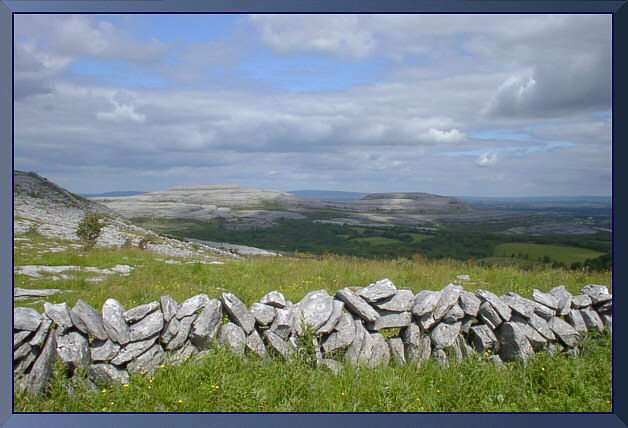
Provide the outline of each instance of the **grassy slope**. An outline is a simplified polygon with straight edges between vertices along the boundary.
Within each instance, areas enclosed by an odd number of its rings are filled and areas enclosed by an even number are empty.
[[[550,245],[526,243],[509,243],[507,244],[501,244],[497,246],[494,252],[495,256],[502,256],[509,257],[513,254],[528,254],[530,259],[542,259],[546,254],[553,261],[564,263],[567,267],[576,262],[583,262],[587,259],[592,259],[600,256],[604,253],[581,248],[561,246],[557,245]]]
[[[168,367],[158,370],[153,383],[144,377],[134,377],[129,386],[99,386],[107,392],[92,392],[79,386],[73,395],[67,392],[65,376],[59,372],[50,395],[39,398],[15,396],[15,411],[447,411],[610,411],[611,384],[610,337],[585,342],[581,357],[538,355],[524,368],[512,363],[502,371],[480,359],[467,361],[461,365],[442,370],[431,363],[422,368],[393,366],[375,369],[346,367],[344,374],[339,376],[309,366],[303,360],[262,362],[250,357],[246,363],[222,350],[201,361],[181,367]],[[321,258],[254,258],[240,261],[226,260],[224,265],[166,264],[163,257],[135,249],[95,249],[89,252],[41,253],[42,247],[59,244],[31,237],[31,249],[16,241],[16,265],[33,264],[95,266],[107,269],[119,263],[136,267],[129,276],[111,276],[102,282],[89,282],[85,279],[92,274],[78,273],[75,278],[55,281],[48,279],[33,280],[16,274],[15,285],[30,288],[67,288],[77,292],[55,296],[49,301],[73,303],[81,297],[99,309],[106,298],[115,297],[128,308],[157,299],[168,293],[179,302],[201,292],[217,298],[223,291],[233,292],[250,305],[271,290],[280,290],[292,301],[298,301],[309,291],[325,288],[331,293],[345,286],[364,286],[375,280],[388,277],[400,288],[408,288],[416,292],[422,289],[440,289],[460,273],[471,274],[472,283],[465,283],[465,289],[486,288],[499,294],[512,290],[529,297],[532,287],[543,291],[562,283],[574,294],[586,283],[611,284],[611,272],[593,273],[549,269],[526,271],[514,267],[486,268],[463,262],[426,260],[422,258],[391,260],[362,259],[329,255]],[[29,304],[41,311],[43,304],[32,301],[17,301],[17,305]]]

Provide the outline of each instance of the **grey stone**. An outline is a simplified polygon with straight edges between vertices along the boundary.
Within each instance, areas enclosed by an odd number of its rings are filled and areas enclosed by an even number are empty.
[[[73,327],[73,323],[70,314],[70,309],[66,303],[54,304],[45,301],[44,306],[44,310],[46,314],[56,325],[58,329],[64,332],[68,330]]]
[[[425,361],[431,356],[431,341],[430,336],[422,332],[420,327],[417,324],[413,323],[406,328],[402,330],[400,336],[406,348],[406,353],[408,362],[412,363]]]
[[[224,345],[229,346],[234,353],[239,356],[244,356],[245,345],[246,337],[244,330],[236,324],[230,322],[223,325],[220,330],[219,340],[220,344]]]
[[[447,356],[444,350],[439,348],[440,349],[434,349],[432,352],[432,356],[434,359],[441,367],[445,368],[449,366],[449,364]]]
[[[210,299],[202,311],[197,317],[193,323],[189,338],[195,346],[201,349],[207,348],[216,337],[220,328],[220,324],[223,316],[222,305],[218,299]]]
[[[495,310],[499,315],[503,321],[509,321],[511,317],[511,311],[510,307],[506,304],[497,296],[493,293],[489,291],[481,289],[476,290],[476,295],[484,302],[488,302]],[[482,307],[481,305],[480,311],[482,311]]]
[[[130,330],[124,319],[123,314],[125,311],[124,307],[120,302],[113,298],[109,298],[104,302],[102,309],[103,326],[108,336],[115,342],[125,346],[130,340]]]
[[[157,337],[153,337],[142,341],[129,343],[121,348],[116,356],[112,360],[111,358],[111,363],[115,365],[121,365],[135,359],[155,344]]]
[[[118,353],[120,349],[120,346],[109,339],[103,341],[96,339],[90,345],[90,349],[91,359],[94,361],[109,361],[115,357]]]
[[[556,315],[556,310],[535,301],[533,301],[534,307],[534,313],[542,318],[547,321]]]
[[[168,364],[176,366],[179,366],[185,363],[190,359],[197,353],[197,349],[192,343],[188,342],[185,345],[174,352],[170,355],[165,358]]]
[[[480,306],[482,302],[479,298],[472,293],[467,291],[463,290],[460,295],[459,300],[459,304],[463,311],[469,316],[476,317],[479,311]]]
[[[14,360],[19,360],[30,354],[33,349],[33,347],[27,342],[28,343],[24,343],[20,346],[14,350],[13,356]]]
[[[414,304],[411,311],[417,318],[421,317],[433,311],[440,298],[441,291],[423,290],[416,295],[414,300]]]
[[[376,321],[367,323],[367,329],[373,331],[378,331],[382,329],[391,328],[401,328],[406,327],[410,324],[412,320],[412,316],[410,312],[380,312],[380,317]]]
[[[276,334],[283,340],[287,340],[290,335],[293,331],[293,319],[291,310],[287,308],[281,309],[276,309],[276,314],[275,319],[271,325],[270,330]]]
[[[268,359],[269,355],[260,334],[257,330],[253,330],[246,338],[245,344],[246,348],[261,358]]]
[[[140,341],[157,334],[161,332],[164,326],[164,320],[162,312],[159,309],[158,311],[154,311],[137,322],[130,326],[130,341]]]
[[[344,302],[333,298],[333,307],[332,312],[329,318],[326,323],[317,330],[317,333],[322,334],[327,334],[331,333],[341,318],[344,312]]]
[[[42,321],[39,327],[29,342],[31,346],[37,347],[41,347],[44,343],[50,329],[51,323],[52,325],[52,320],[45,315],[42,317]]]
[[[494,331],[503,321],[502,319],[494,308],[489,302],[486,301],[481,304],[478,317],[484,323]]]
[[[570,325],[562,319],[557,317],[553,317],[548,321],[548,325],[555,334],[560,340],[564,344],[569,347],[574,347],[581,338],[580,334]]]
[[[535,307],[532,301],[522,297],[516,293],[512,292],[508,292],[499,298],[506,303],[511,309],[520,315],[526,318],[530,318],[534,312]]]
[[[612,335],[612,315],[608,314],[602,314],[601,316],[605,326],[609,331]]]
[[[155,344],[127,365],[127,370],[132,373],[150,373],[161,365],[165,358],[165,353],[163,349],[159,344]]]
[[[405,352],[404,345],[402,339],[399,337],[393,337],[389,339],[389,343],[390,351],[392,359],[396,364],[401,365],[406,365]]]
[[[372,347],[370,353],[370,357],[366,362],[367,367],[374,367],[382,365],[385,366],[389,364],[391,356],[390,348],[385,338],[379,333],[368,333],[371,339]]]
[[[178,328],[176,334],[172,340],[166,345],[166,350],[171,351],[178,349],[183,346],[185,342],[189,337],[193,322],[194,322],[197,317],[197,314],[192,314],[194,315],[187,316],[179,320]]]
[[[559,308],[559,300],[551,294],[544,293],[537,289],[533,289],[532,294],[532,300],[549,308],[556,310]]]
[[[175,317],[180,320],[185,317],[189,316],[196,313],[202,309],[209,302],[209,297],[205,294],[201,294],[194,296],[187,299],[179,306],[176,312]]]
[[[342,316],[343,321],[339,321],[338,329],[334,331],[323,341],[322,346],[324,353],[327,354],[334,351],[348,347],[353,341],[355,337],[355,327],[350,315],[347,313],[343,313]]]
[[[600,333],[604,333],[604,324],[597,312],[590,308],[584,308],[580,310],[581,314],[585,324],[588,329],[592,329],[593,328],[597,329]]]
[[[30,393],[37,395],[43,393],[48,384],[53,372],[53,365],[56,355],[56,333],[52,330],[49,331],[48,337],[42,350],[32,366],[26,381]]]
[[[345,307],[352,313],[358,316],[367,322],[374,322],[380,317],[376,310],[372,307],[364,300],[351,291],[349,288],[345,288],[336,292],[336,298],[337,298],[345,303]]]
[[[14,348],[16,348],[26,341],[27,338],[33,334],[33,332],[26,330],[22,330],[24,331],[18,331],[13,334],[13,344]]]
[[[358,290],[355,294],[359,296],[368,302],[373,303],[393,296],[397,293],[397,289],[391,280],[386,278],[381,280],[380,280],[373,283],[368,286]]]
[[[605,302],[594,307],[595,310],[599,313],[610,313],[612,310],[612,300],[608,300],[610,301]]]
[[[589,295],[585,294],[581,294],[583,295],[577,295],[572,297],[571,301],[572,305],[572,308],[582,308],[593,305],[592,304],[592,300]]]
[[[465,316],[461,321],[461,332],[465,334],[468,334],[472,325],[476,318],[474,316],[466,315]]]
[[[160,304],[157,302],[151,302],[136,307],[128,310],[123,313],[123,317],[127,323],[133,323],[142,319],[151,313],[155,311],[160,308]]]
[[[354,328],[354,338],[350,345],[345,354],[345,360],[349,363],[353,365],[357,365],[359,361],[360,353],[368,333],[364,327],[361,320],[353,320]]]
[[[534,351],[539,351],[544,350],[548,342],[546,338],[541,335],[537,330],[533,328],[528,324],[528,321],[529,320],[518,314],[513,314],[512,322],[516,323],[517,325],[524,334],[528,340]]]
[[[464,358],[468,358],[475,354],[475,350],[467,343],[462,335],[458,335],[457,339],[456,340],[456,344],[461,350],[463,357]]]
[[[284,296],[281,292],[277,291],[271,291],[263,297],[260,301],[260,303],[275,307],[276,308],[284,308],[286,305],[286,300]]]
[[[110,384],[116,382],[128,384],[130,380],[130,376],[126,370],[114,366],[110,364],[102,363],[96,363],[98,364],[93,364],[88,367],[88,375],[97,382],[103,384]]]
[[[396,294],[392,296],[382,300],[373,303],[373,305],[376,309],[380,311],[399,312],[407,312],[411,310],[414,305],[414,295],[412,291],[408,290],[398,290]]]
[[[275,317],[276,313],[275,308],[269,305],[260,303],[254,303],[250,310],[259,325],[264,326],[270,325],[273,321]]]
[[[462,319],[465,315],[465,313],[462,309],[458,304],[454,304],[456,305],[452,306],[442,319],[443,321],[452,323]]]
[[[438,321],[436,320],[435,319],[432,313],[427,313],[421,316],[420,316],[418,320],[418,324],[420,325],[423,330],[427,331],[433,327]]]
[[[551,341],[556,340],[556,338],[553,332],[549,327],[546,320],[539,316],[534,314],[528,319],[528,324],[542,335],[546,339]]]
[[[460,295],[463,290],[462,286],[457,286],[453,284],[449,284],[441,290],[439,299],[435,306],[433,311],[433,315],[436,320],[442,319],[447,313],[458,301]]]
[[[505,368],[505,365],[499,355],[497,355],[493,354],[495,355],[491,355],[490,359],[494,365],[500,368]]]
[[[14,358],[14,370],[13,368],[14,375],[18,375],[26,373],[32,365],[36,359],[38,355],[34,352],[30,352],[23,357],[23,358],[18,361]]]
[[[80,367],[87,368],[91,362],[91,358],[88,340],[81,333],[74,331],[70,331],[64,334],[57,334],[57,354],[63,362],[76,368]]]
[[[581,313],[579,309],[572,309],[565,317],[566,321],[578,332],[585,332],[588,330]]]
[[[549,294],[555,297],[558,301],[557,315],[562,316],[567,315],[571,309],[571,293],[569,293],[563,285],[552,288],[549,292]]]
[[[611,299],[610,293],[607,287],[603,285],[589,284],[582,287],[581,292],[588,295],[591,299],[594,305],[607,301]]]
[[[271,348],[275,351],[286,360],[295,350],[289,345],[287,341],[272,331],[267,329],[263,334]]]
[[[34,309],[25,307],[14,307],[14,320],[13,329],[16,330],[36,331],[40,325],[42,320],[42,316]]]
[[[293,349],[298,350],[302,348],[302,343],[300,339],[297,335],[290,335],[287,342],[291,345]]]
[[[328,321],[332,313],[334,304],[334,299],[328,294],[326,290],[319,290],[317,291],[309,292],[293,309],[294,324],[293,325],[297,334],[300,336],[304,333],[306,326],[311,326],[315,332]]]
[[[440,322],[433,328],[430,335],[433,344],[435,348],[443,349],[451,346],[460,332],[461,326],[461,322],[450,323],[444,322]]]
[[[518,324],[518,323],[509,321],[503,323],[496,331],[496,336],[500,344],[499,354],[503,361],[519,361],[525,363],[528,359],[534,355],[534,351],[525,334]]]
[[[180,321],[173,317],[169,320],[171,321],[166,322],[163,329],[161,333],[161,339],[164,344],[167,344],[171,342],[177,334],[179,329]]]
[[[471,327],[469,337],[473,346],[477,352],[482,353],[489,352],[487,351],[495,352],[499,350],[499,343],[496,336],[491,328],[484,324],[478,324]]]
[[[178,305],[176,301],[169,295],[165,295],[160,298],[160,302],[161,310],[163,314],[165,322],[169,322],[175,315],[177,311]]]
[[[331,359],[319,359],[321,360],[317,360],[317,365],[321,367],[324,367],[328,369],[333,373],[337,375],[341,373],[342,372],[344,368],[342,364],[338,361]]]
[[[612,301],[612,295],[610,294],[597,294],[599,295],[594,295],[590,296],[592,300],[592,304],[597,306],[608,302]]]
[[[245,334],[250,334],[255,325],[255,318],[251,312],[249,311],[244,303],[232,293],[222,293],[221,300],[225,309],[233,322],[242,328]]]

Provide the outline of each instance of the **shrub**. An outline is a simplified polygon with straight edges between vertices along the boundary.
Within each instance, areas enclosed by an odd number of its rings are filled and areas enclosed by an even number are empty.
[[[96,241],[99,236],[104,225],[101,221],[102,215],[98,213],[87,211],[78,226],[76,232],[77,236],[83,241],[85,248],[91,248],[95,245]]]

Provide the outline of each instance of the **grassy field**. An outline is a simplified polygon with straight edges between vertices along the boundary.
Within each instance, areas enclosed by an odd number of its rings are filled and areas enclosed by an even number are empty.
[[[401,243],[399,240],[390,238],[376,236],[374,237],[354,238],[353,241],[360,242],[366,242],[372,245],[385,245]]]
[[[324,369],[312,367],[307,358],[300,356],[287,362],[276,360],[265,362],[250,356],[244,361],[219,348],[203,360],[189,362],[180,368],[167,366],[157,370],[152,381],[144,376],[135,376],[128,385],[100,385],[97,391],[76,383],[68,393],[68,380],[62,370],[57,370],[51,392],[43,397],[15,396],[15,411],[24,411],[128,411],[132,412],[221,411],[356,411],[443,412],[464,411],[611,411],[611,343],[608,335],[583,341],[580,356],[538,354],[524,367],[514,362],[502,370],[479,357],[443,369],[431,362],[423,366],[392,366],[373,369],[345,366],[342,374],[336,375]],[[96,275],[89,272],[68,272],[71,277],[54,280],[50,274],[37,279],[15,274],[15,286],[27,288],[57,288],[74,291],[50,297],[48,301],[75,303],[80,297],[99,309],[108,297],[114,297],[128,308],[158,299],[167,293],[180,302],[198,293],[218,297],[225,291],[234,293],[249,305],[270,291],[278,290],[295,303],[309,291],[325,289],[332,293],[346,286],[363,286],[382,278],[390,278],[398,288],[439,290],[461,273],[472,276],[463,286],[469,291],[482,288],[501,294],[511,290],[528,297],[534,287],[544,291],[561,284],[576,294],[583,285],[591,283],[611,286],[611,273],[542,268],[525,270],[516,266],[485,268],[474,263],[445,260],[430,260],[419,257],[393,260],[367,259],[332,255],[267,258],[222,259],[223,264],[187,263],[193,260],[175,259],[174,263],[161,256],[137,249],[93,249],[86,252],[75,249],[59,252],[44,252],[55,246],[69,246],[69,242],[55,242],[29,235],[29,241],[16,241],[15,265],[74,265],[82,267],[110,268],[120,263],[134,267],[128,276],[110,275],[100,282],[89,281]],[[14,302],[43,310],[42,301],[26,300]]]
[[[568,266],[576,262],[583,262],[587,259],[592,259],[600,256],[604,253],[581,248],[552,245],[525,243],[510,243],[497,245],[494,254],[495,256],[510,257],[514,254],[516,258],[522,258],[518,255],[527,255],[530,260],[541,260],[547,255],[551,261],[562,263]]]

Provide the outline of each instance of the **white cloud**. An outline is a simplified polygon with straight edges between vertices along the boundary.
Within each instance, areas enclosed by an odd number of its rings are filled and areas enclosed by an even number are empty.
[[[465,133],[459,131],[458,129],[454,128],[448,131],[430,128],[427,134],[428,138],[436,142],[441,143],[454,143],[463,141],[466,137]]]
[[[496,164],[498,160],[498,157],[497,153],[489,151],[479,156],[476,161],[476,164],[482,167],[484,167],[491,166]]]

